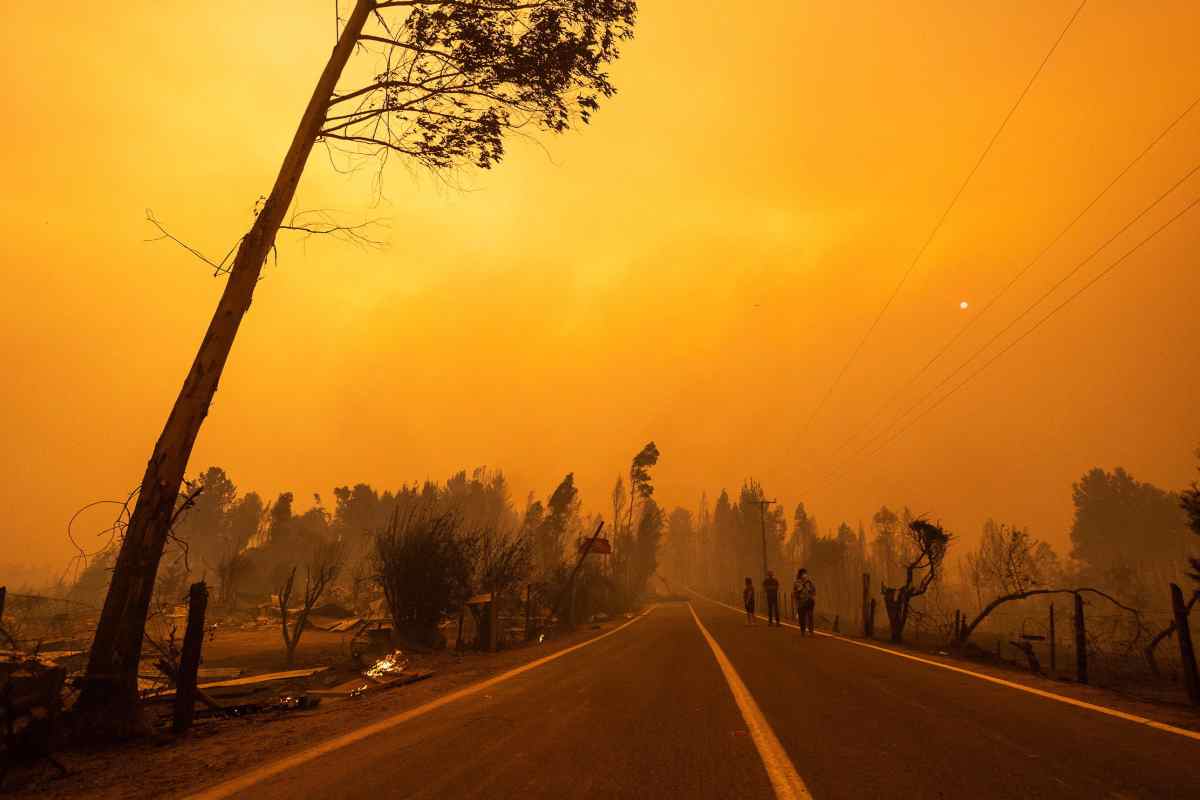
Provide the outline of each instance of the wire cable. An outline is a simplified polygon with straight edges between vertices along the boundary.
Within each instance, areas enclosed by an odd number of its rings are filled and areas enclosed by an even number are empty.
[[[1110,190],[1138,164],[1189,115],[1200,103],[1199,95],[1187,107],[1164,128],[1102,188],[1100,192],[1026,264],[985,304],[979,312],[968,319],[940,349],[913,375],[884,401],[863,427],[856,428],[838,449],[843,449],[848,446],[863,432],[873,426],[897,397],[904,393],[919,380],[984,316],[1052,249],[1071,231],[1082,218],[1106,196]]]
[[[976,377],[1038,329],[1047,321],[1110,273],[1142,247],[1153,239],[1200,204],[1200,196],[1198,196],[1102,270],[1042,317],[1031,327],[1008,344],[948,392],[885,440],[877,448],[865,454],[868,458],[881,451],[969,383]],[[844,468],[836,473],[828,475],[831,480],[846,474],[848,470]],[[1188,173],[1188,177],[1200,169],[1200,164]],[[928,393],[917,405],[922,403],[933,393]]]
[[[802,435],[807,432],[862,351],[864,347],[894,302],[971,181],[993,148],[996,142],[1086,5],[1089,0],[1082,0],[1012,105],[927,237],[867,330],[837,374],[834,380],[808,418],[801,432]]]
[[[1200,170],[1200,163],[1197,163],[1150,203],[1052,285],[1011,321],[968,357],[931,389],[894,419],[887,427],[866,442],[852,457],[856,456],[873,443],[888,434],[908,416],[949,382],[973,361],[984,353],[996,342],[1032,312],[1117,239],[1127,231]]]

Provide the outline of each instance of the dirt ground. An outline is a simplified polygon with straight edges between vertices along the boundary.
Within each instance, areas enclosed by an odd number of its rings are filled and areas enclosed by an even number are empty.
[[[269,762],[346,731],[430,701],[439,696],[595,636],[614,626],[616,622],[584,627],[538,644],[525,645],[493,654],[444,650],[428,654],[409,653],[410,669],[435,672],[432,678],[406,686],[382,689],[351,699],[324,698],[314,710],[268,712],[236,719],[202,719],[183,737],[164,733],[119,746],[60,752],[56,756],[70,774],[63,776],[49,763],[12,770],[5,783],[5,791],[17,797],[123,799],[182,796],[256,765]],[[203,665],[211,667],[254,665],[253,673],[283,669],[283,648],[277,628],[259,630],[219,632],[214,638]],[[295,667],[326,664],[335,656],[347,672],[348,635],[306,630],[299,647]]]
[[[239,667],[245,669],[247,675],[330,664],[350,660],[351,633],[335,633],[309,629],[304,631],[296,651],[294,666],[288,667],[281,633],[278,625],[247,630],[218,630],[204,645],[202,667]]]

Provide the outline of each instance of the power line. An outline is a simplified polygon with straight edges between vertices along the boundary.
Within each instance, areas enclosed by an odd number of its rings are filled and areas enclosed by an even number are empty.
[[[884,401],[863,427],[857,428],[842,444],[842,448],[848,446],[860,433],[873,425],[896,398],[913,386],[936,363],[984,316],[1054,247],[1059,243],[1094,206],[1102,200],[1114,186],[1138,164],[1200,104],[1200,95],[1192,101],[1190,105],[1155,136],[1131,161],[1127,163],[1075,217],[1063,228],[988,301],[979,312],[968,319],[940,349],[913,375]]]
[[[849,370],[909,279],[912,273],[943,225],[1011,119],[1089,0],[1082,0],[1014,102],[938,220],[867,330],[805,423],[802,434],[807,432]]]
[[[1150,203],[1052,285],[1012,320],[969,356],[930,390],[896,417],[885,428],[863,444],[850,458],[856,457],[874,443],[888,434],[910,414],[918,408],[1021,321],[1110,245],[1200,170],[1200,163],[1197,163]]]
[[[1200,195],[1193,200],[1132,247],[1043,316],[1031,327],[1003,348],[962,381],[869,453],[868,457],[877,454],[951,397],[1018,344],[1028,337],[1061,310],[1109,274],[1142,247],[1197,206],[1200,205]],[[839,473],[829,475],[831,479],[846,473],[844,469]],[[1200,170],[1199,164],[1192,172]]]

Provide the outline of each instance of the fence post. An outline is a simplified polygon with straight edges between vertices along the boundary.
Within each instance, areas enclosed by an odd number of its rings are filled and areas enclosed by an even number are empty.
[[[498,603],[499,597],[497,592],[493,589],[491,599],[486,608],[487,618],[487,637],[486,648],[488,652],[497,652],[499,639],[498,632]]]
[[[1083,600],[1081,594],[1075,593],[1074,598],[1075,615],[1074,623],[1077,681],[1081,684],[1088,684],[1087,646]]]
[[[532,584],[527,582],[526,592],[525,637],[526,641],[530,641],[533,637],[532,616]]]
[[[870,574],[865,572],[862,575],[862,605],[863,627],[863,635],[868,638],[871,636],[870,623]]]
[[[189,604],[188,617],[177,676],[173,724],[173,732],[180,733],[190,728],[194,717],[197,678],[204,633],[204,622],[208,596],[206,584],[202,581],[191,585],[189,593]]]
[[[1191,637],[1188,616],[1188,610],[1184,602],[1182,590],[1176,583],[1170,583],[1171,600],[1175,623],[1175,630],[1180,650],[1185,685],[1191,704],[1200,706],[1200,676],[1197,671],[1197,663]]]
[[[1056,674],[1056,638],[1055,615],[1055,609],[1052,601],[1049,607],[1049,650],[1050,668],[1051,674]]]
[[[869,624],[867,627],[867,638],[873,638],[875,622],[877,600],[873,596],[870,600],[869,615]]]

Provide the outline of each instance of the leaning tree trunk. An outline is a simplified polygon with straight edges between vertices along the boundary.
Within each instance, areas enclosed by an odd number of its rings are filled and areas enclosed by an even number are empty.
[[[248,234],[241,242],[223,292],[205,336],[148,463],[134,509],[121,546],[92,647],[83,688],[77,707],[112,733],[130,733],[137,724],[137,675],[146,618],[159,562],[162,557],[182,480],[196,437],[210,405],[242,318],[249,308],[256,283],[294,194],[325,117],[334,90],[374,3],[370,0],[358,0],[313,92],[271,192]]]

